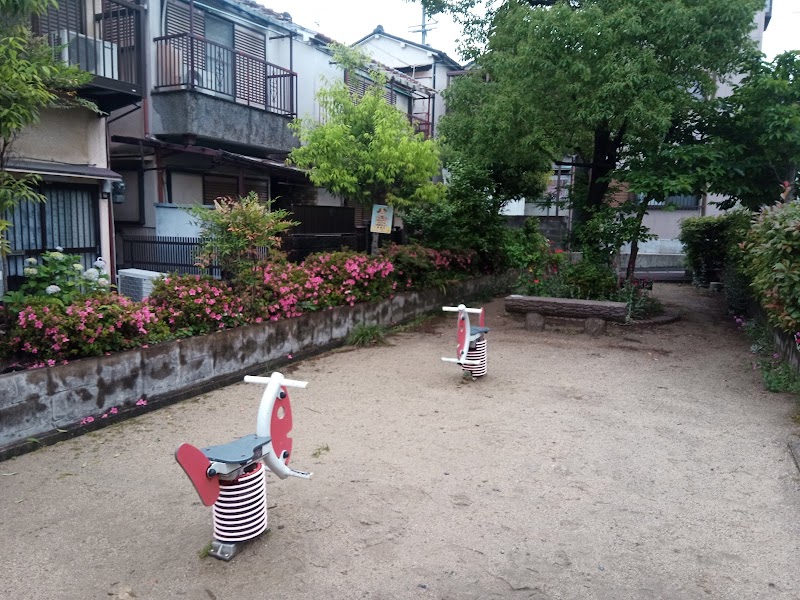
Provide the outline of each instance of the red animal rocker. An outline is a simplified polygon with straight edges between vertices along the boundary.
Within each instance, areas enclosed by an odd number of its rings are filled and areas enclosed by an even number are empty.
[[[253,539],[267,530],[266,467],[281,479],[291,476],[308,479],[312,474],[287,467],[292,449],[292,440],[288,435],[292,428],[292,414],[287,387],[306,388],[307,382],[285,379],[281,373],[275,372],[269,377],[245,376],[244,382],[266,385],[258,411],[256,432],[226,444],[199,449],[189,444],[182,444],[175,453],[176,459],[193,483],[204,505],[213,507],[213,521],[214,537],[209,554],[219,559],[229,561],[239,552],[241,543]]]
[[[483,308],[467,308],[464,304],[460,304],[456,307],[448,306],[442,308],[446,312],[457,312],[457,337],[456,358],[441,358],[446,362],[454,362],[461,366],[465,375],[470,375],[473,379],[487,374],[487,344],[485,335],[489,330],[485,325],[485,312]],[[469,314],[479,314],[479,326],[470,325]]]

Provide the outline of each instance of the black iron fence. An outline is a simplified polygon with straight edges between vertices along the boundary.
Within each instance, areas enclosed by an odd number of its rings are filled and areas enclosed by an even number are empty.
[[[162,272],[177,272],[183,274],[200,274],[207,273],[218,278],[222,275],[216,265],[207,270],[198,266],[198,256],[201,245],[201,239],[184,237],[130,236],[122,236],[122,263],[118,268],[134,268]],[[328,234],[293,234],[284,237],[282,247],[291,262],[300,262],[313,252],[336,251],[344,248],[355,250],[358,245],[356,233],[330,233]],[[268,249],[259,249],[265,259],[268,255]]]
[[[155,38],[156,52],[156,76],[155,91],[166,91],[181,89],[196,90],[273,113],[291,117],[296,116],[296,73],[243,52],[188,33],[180,33]]]

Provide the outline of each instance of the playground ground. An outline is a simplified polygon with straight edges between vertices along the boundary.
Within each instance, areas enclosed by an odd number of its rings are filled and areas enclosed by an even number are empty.
[[[568,331],[525,332],[520,321],[504,316],[501,298],[488,304],[489,376],[476,382],[464,382],[454,365],[439,361],[454,350],[454,316],[437,318],[412,331],[392,336],[388,346],[334,352],[282,369],[288,377],[310,381],[307,389],[292,390],[295,443],[292,466],[315,472],[312,481],[269,479],[270,533],[249,544],[230,564],[200,555],[211,538],[211,516],[172,457],[180,442],[211,446],[253,432],[261,387],[237,384],[0,464],[0,535],[4,547],[0,597],[17,600],[155,599],[220,600],[395,598],[480,599],[503,598],[568,599],[800,599],[800,475],[786,444],[798,431],[798,405],[791,397],[767,393],[753,370],[747,342],[721,310],[719,297],[683,284],[656,284],[655,293],[682,321],[650,329],[616,327],[599,339]]]

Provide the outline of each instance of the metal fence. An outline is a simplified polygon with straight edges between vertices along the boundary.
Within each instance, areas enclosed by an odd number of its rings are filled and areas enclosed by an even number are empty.
[[[208,270],[197,266],[201,240],[197,238],[180,237],[130,236],[122,236],[123,261],[119,268],[134,268],[162,272],[189,274],[200,274],[207,273],[217,278],[221,276],[220,268],[213,266]],[[336,251],[345,248],[355,250],[357,246],[356,233],[331,233],[329,234],[292,234],[283,238],[282,248],[291,262],[300,262],[313,252]],[[264,248],[259,250],[263,258],[268,257],[268,250]]]
[[[270,112],[291,117],[296,116],[296,73],[243,52],[188,33],[179,33],[155,38],[156,52],[156,91],[183,89],[196,90]]]
[[[123,261],[119,268],[135,268],[163,272],[178,272],[184,274],[203,274],[205,270],[197,266],[201,243],[200,239],[191,237],[141,236],[134,236],[124,235],[122,239],[123,245]],[[219,269],[212,269],[212,274],[219,276]]]

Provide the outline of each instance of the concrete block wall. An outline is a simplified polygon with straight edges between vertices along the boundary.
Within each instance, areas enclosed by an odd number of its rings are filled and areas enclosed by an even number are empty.
[[[289,353],[298,358],[340,345],[355,326],[362,324],[394,325],[437,310],[443,306],[466,302],[478,295],[511,285],[517,278],[516,272],[500,276],[489,276],[453,284],[445,291],[429,290],[399,294],[391,299],[306,314],[297,318],[251,325],[99,357],[78,360],[68,364],[0,375],[0,460],[84,432],[89,429],[239,381],[247,374],[260,374],[286,363]],[[102,423],[97,417],[115,407],[119,413]],[[81,420],[90,416],[96,418],[92,426],[81,426]],[[141,398],[147,401],[145,409],[136,404]]]

